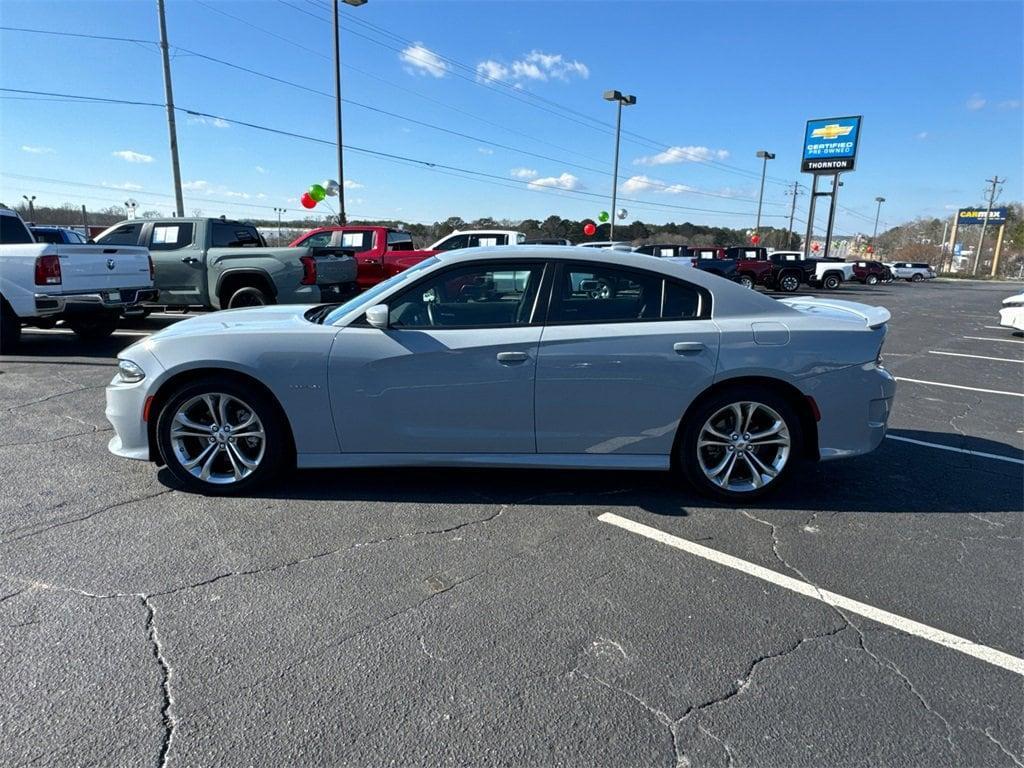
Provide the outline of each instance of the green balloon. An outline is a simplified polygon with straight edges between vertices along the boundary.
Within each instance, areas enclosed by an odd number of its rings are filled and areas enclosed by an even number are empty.
[[[317,202],[323,201],[326,196],[326,190],[321,184],[314,184],[309,187],[308,192],[311,198]]]
[[[608,221],[610,217],[608,212],[606,211],[601,211],[598,218],[602,222],[606,222]]]

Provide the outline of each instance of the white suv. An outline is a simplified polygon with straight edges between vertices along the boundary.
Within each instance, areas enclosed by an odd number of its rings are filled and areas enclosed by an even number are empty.
[[[490,246],[521,245],[525,243],[526,237],[525,233],[508,230],[471,230],[461,231],[457,230],[433,243],[427,250],[446,251],[473,247]]]
[[[919,282],[926,279],[932,279],[936,277],[934,269],[927,263],[896,262],[886,264],[890,269],[895,279],[903,279],[913,282]]]

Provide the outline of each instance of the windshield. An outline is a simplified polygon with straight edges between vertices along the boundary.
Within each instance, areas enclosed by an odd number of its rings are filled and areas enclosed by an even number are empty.
[[[323,321],[323,325],[331,325],[352,311],[362,308],[368,308],[374,305],[379,297],[385,294],[414,274],[437,263],[438,258],[432,257],[424,260],[409,269],[395,275],[334,309]]]

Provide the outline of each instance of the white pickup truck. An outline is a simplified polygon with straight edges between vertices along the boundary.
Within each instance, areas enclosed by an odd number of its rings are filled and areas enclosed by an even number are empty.
[[[0,351],[8,353],[19,343],[22,326],[52,327],[58,320],[63,320],[80,337],[94,339],[107,337],[116,329],[121,311],[139,302],[155,299],[152,264],[147,248],[141,247],[37,243],[16,211],[0,207]]]

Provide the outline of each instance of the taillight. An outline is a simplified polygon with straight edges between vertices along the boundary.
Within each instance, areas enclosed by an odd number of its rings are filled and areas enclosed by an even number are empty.
[[[35,285],[58,285],[62,283],[61,269],[58,255],[44,255],[36,258],[35,265]]]
[[[308,255],[300,257],[303,268],[303,275],[301,281],[301,285],[315,285],[317,281],[317,270],[316,261],[313,256]]]
[[[155,270],[154,263],[152,257],[148,254],[149,277],[152,282],[155,278]]]

